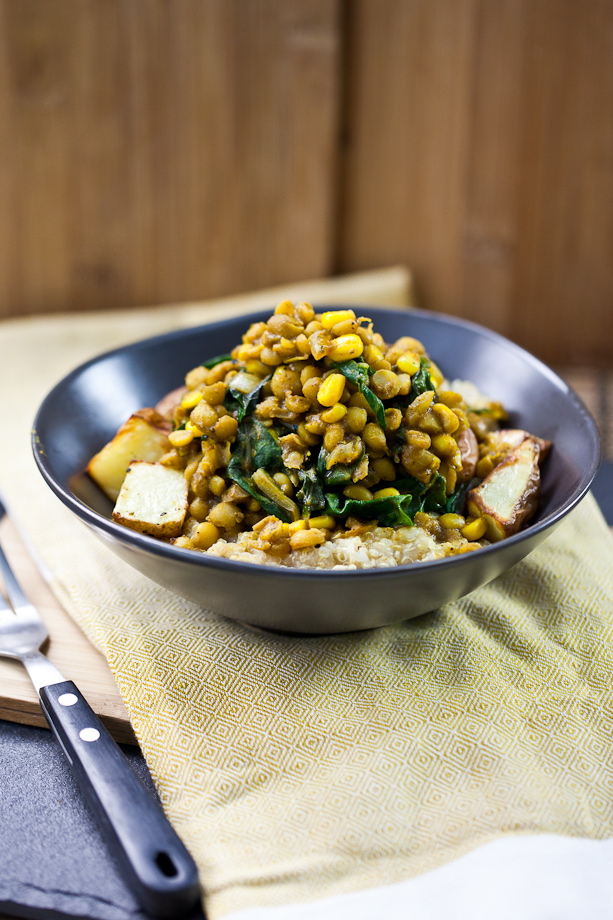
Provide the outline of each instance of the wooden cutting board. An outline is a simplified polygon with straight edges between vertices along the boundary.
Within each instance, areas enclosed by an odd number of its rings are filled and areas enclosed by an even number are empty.
[[[74,681],[99,717],[116,740],[123,743],[137,744],[126,709],[106,659],[89,641],[76,623],[61,606],[37,569],[10,520],[6,518],[0,524],[0,541],[17,577],[28,597],[38,609],[46,624],[51,638],[44,651],[66,678]],[[18,662],[0,658],[0,718],[29,725],[48,727],[40,707],[37,694],[23,666]]]

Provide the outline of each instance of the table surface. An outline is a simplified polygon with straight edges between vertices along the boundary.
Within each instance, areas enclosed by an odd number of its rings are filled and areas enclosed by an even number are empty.
[[[64,920],[68,917],[90,918],[94,920],[145,920],[115,864],[97,825],[82,798],[67,761],[50,732],[44,728],[0,720],[0,822],[3,839],[0,863],[0,920],[9,917],[45,918]],[[613,531],[613,461],[605,461],[593,490]],[[122,745],[123,749],[132,766],[154,795],[155,790],[142,755],[135,745]],[[204,917],[199,910],[193,916],[193,920]]]

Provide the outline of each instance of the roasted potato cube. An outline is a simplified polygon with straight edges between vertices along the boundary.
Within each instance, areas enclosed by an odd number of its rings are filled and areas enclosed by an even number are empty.
[[[486,538],[494,542],[517,533],[536,511],[540,489],[539,446],[534,438],[529,437],[525,439],[504,458],[483,481],[478,487],[469,491],[467,497],[467,505],[469,513],[472,517],[484,517],[487,523]]]
[[[489,433],[486,439],[488,445],[490,445],[504,456],[512,450],[522,444],[524,440],[531,438],[539,445],[539,463],[542,463],[549,453],[552,445],[552,442],[537,437],[522,429],[501,429]]]
[[[155,462],[171,448],[168,439],[169,426],[166,420],[153,409],[143,409],[130,417],[119,429],[114,438],[101,449],[90,461],[87,467],[87,472],[112,501],[116,501],[130,462],[136,460]]]
[[[157,463],[134,461],[129,466],[112,515],[115,521],[140,532],[154,536],[168,538],[177,536],[181,533],[188,506],[188,485],[183,473]]]

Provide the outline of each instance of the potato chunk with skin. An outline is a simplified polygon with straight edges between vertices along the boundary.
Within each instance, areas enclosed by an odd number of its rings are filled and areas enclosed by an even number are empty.
[[[467,497],[467,504],[470,515],[474,517],[484,517],[487,524],[486,538],[494,542],[515,534],[530,519],[537,509],[540,486],[539,456],[541,450],[536,439],[529,437],[509,453],[476,488],[469,491]]]
[[[458,475],[458,481],[465,482],[471,479],[474,475],[477,462],[479,458],[479,447],[477,439],[473,431],[469,428],[464,428],[457,438],[457,443],[460,453],[462,463],[462,467]]]
[[[115,521],[140,532],[154,536],[169,538],[180,535],[188,507],[188,484],[182,472],[171,469],[160,464],[140,461],[130,463],[112,516]]]
[[[86,469],[90,476],[113,502],[117,499],[130,462],[136,460],[155,462],[169,450],[168,434],[170,429],[167,421],[153,409],[143,409],[130,417],[119,429],[113,439],[104,446],[90,461]]]
[[[539,447],[539,463],[542,463],[548,455],[552,445],[552,442],[537,437],[522,429],[499,429],[488,434],[486,438],[486,443],[495,448],[505,455],[513,449],[521,445],[523,441],[529,438],[535,441]]]

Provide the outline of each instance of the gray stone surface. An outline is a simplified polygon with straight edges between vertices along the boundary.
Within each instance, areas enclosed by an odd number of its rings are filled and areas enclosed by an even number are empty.
[[[69,764],[50,731],[0,721],[0,912],[12,916],[43,918],[86,918],[92,920],[144,920],[145,916],[128,890],[73,777]],[[139,750],[125,745],[123,749],[135,770],[153,792],[154,788]]]

